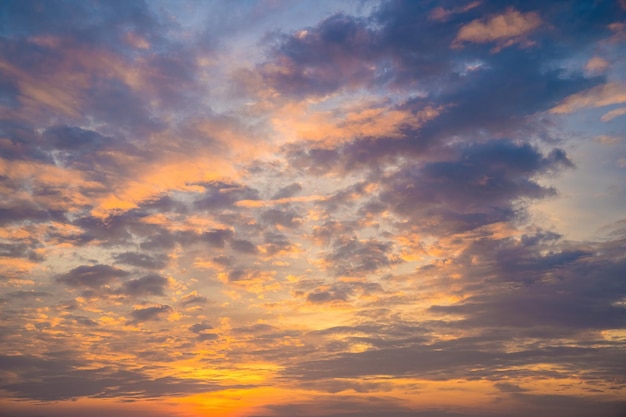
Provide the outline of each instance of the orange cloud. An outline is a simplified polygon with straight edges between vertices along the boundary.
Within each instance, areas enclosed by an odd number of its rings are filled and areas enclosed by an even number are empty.
[[[626,84],[618,83],[613,82],[596,86],[578,93],[568,96],[559,104],[551,109],[550,112],[556,114],[565,114],[572,113],[579,110],[587,108],[602,107],[610,105],[626,103]]]
[[[415,113],[408,110],[404,110],[389,108],[389,103],[360,99],[353,102],[348,102],[339,107],[332,110],[321,110],[322,105],[314,101],[304,101],[286,104],[275,112],[271,121],[274,129],[278,135],[280,142],[294,142],[300,140],[305,140],[317,142],[322,145],[335,146],[340,143],[364,136],[374,136],[401,137],[402,129],[407,127],[418,128],[426,122],[435,118],[442,112],[444,106],[433,107],[429,106]]]
[[[454,48],[462,47],[463,42],[484,43],[498,41],[499,45],[494,52],[517,43],[522,43],[527,35],[539,27],[542,21],[539,15],[534,12],[522,13],[514,9],[508,8],[505,13],[487,18],[475,20],[461,27],[452,45]]]
[[[601,117],[602,122],[607,122],[614,119],[614,118],[622,116],[626,114],[626,107],[622,107],[610,111],[605,114]]]
[[[584,68],[586,72],[593,74],[602,73],[607,70],[609,66],[609,62],[602,57],[594,56],[586,63]]]
[[[236,202],[235,206],[248,208],[252,208],[271,207],[277,205],[289,204],[294,203],[300,203],[313,202],[324,201],[328,199],[328,196],[319,195],[310,195],[306,196],[299,196],[282,198],[278,199],[268,200],[241,200]]]
[[[465,12],[475,8],[481,5],[483,3],[480,1],[475,1],[465,6],[450,9],[446,9],[442,7],[437,7],[432,10],[429,17],[433,20],[440,21],[446,21],[451,16]]]

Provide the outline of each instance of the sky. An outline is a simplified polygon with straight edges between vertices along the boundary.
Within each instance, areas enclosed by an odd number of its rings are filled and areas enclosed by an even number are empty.
[[[0,417],[136,417],[226,417],[618,417],[626,415],[626,0],[223,1],[177,0],[3,0],[0,9]]]

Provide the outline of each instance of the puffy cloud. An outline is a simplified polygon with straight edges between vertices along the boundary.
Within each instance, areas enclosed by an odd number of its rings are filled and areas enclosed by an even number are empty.
[[[533,178],[538,174],[571,167],[572,163],[562,150],[556,149],[547,155],[542,155],[538,150],[527,144],[519,145],[509,141],[495,141],[462,149],[455,160],[428,163],[422,166],[405,166],[383,180],[377,210],[390,209],[402,217],[411,219],[411,224],[418,229],[437,233],[444,232],[459,232],[494,223],[513,220],[521,214],[515,203],[521,199],[538,199],[554,195],[557,190],[539,185]]]
[[[186,306],[189,305],[200,305],[209,303],[209,299],[207,297],[199,295],[196,290],[186,295],[181,298],[182,304]]]
[[[343,238],[335,241],[332,252],[327,255],[325,259],[331,270],[338,276],[360,276],[375,272],[382,268],[387,267],[400,262],[391,252],[392,248],[391,244],[380,242],[373,240],[365,241],[361,241],[354,238]]]
[[[213,332],[207,331],[213,329],[213,326],[205,322],[197,323],[189,327],[189,331],[197,334],[197,340],[201,342],[212,341],[219,339],[219,335]]]
[[[397,165],[399,160],[410,158],[436,160],[445,157],[446,147],[441,146],[455,138],[472,138],[478,143],[490,137],[514,137],[540,134],[550,137],[548,132],[528,130],[528,122],[536,114],[552,108],[571,93],[595,84],[598,80],[590,80],[574,75],[566,78],[561,70],[540,71],[536,60],[519,52],[512,51],[499,54],[491,60],[490,66],[472,76],[472,82],[460,85],[452,91],[441,93],[437,100],[452,103],[439,116],[417,126],[406,126],[399,137],[379,136],[357,136],[351,140],[328,146],[306,143],[301,143],[285,146],[284,150],[293,166],[315,175],[334,173],[344,174],[362,170],[379,170],[387,165]],[[433,103],[428,98],[412,97],[399,106],[416,112]],[[510,83],[509,71],[514,70],[519,83]]]
[[[226,229],[215,229],[210,231],[205,232],[200,236],[201,240],[206,242],[213,246],[221,248],[224,247],[225,243],[232,238],[233,234],[232,230]]]
[[[195,201],[195,206],[200,209],[209,209],[213,210],[227,208],[233,205],[238,201],[243,200],[256,200],[259,198],[258,191],[240,184],[232,183],[212,182],[205,184],[197,184],[205,187],[204,195],[199,198]]]
[[[343,291],[339,290],[329,290],[319,289],[307,295],[307,301],[313,303],[325,303],[335,301],[347,301],[348,294]]]
[[[272,199],[277,199],[288,198],[293,196],[300,192],[303,188],[301,184],[297,183],[292,183],[282,188],[276,192],[277,193],[272,196]]]
[[[7,294],[0,298],[0,303],[10,303],[14,302],[25,303],[29,302],[31,300],[41,301],[44,297],[48,297],[52,294],[46,292],[40,291],[30,290],[26,291],[22,290],[5,293]]]
[[[355,221],[346,221],[340,222],[333,220],[327,220],[322,224],[313,227],[313,234],[314,238],[324,244],[328,244],[333,240],[345,235],[351,235],[358,226]]]
[[[189,331],[196,333],[200,333],[206,330],[210,330],[214,327],[205,322],[201,323],[197,323],[193,325],[189,328]]]
[[[514,393],[523,392],[527,391],[518,385],[505,382],[499,382],[494,385],[496,388],[503,392],[508,392],[508,393],[512,392]]]
[[[116,262],[124,264],[129,265],[140,267],[148,269],[162,269],[167,265],[167,261],[162,256],[158,258],[157,257],[153,257],[145,253],[133,252],[126,252],[117,254],[114,258]]]
[[[198,340],[202,342],[209,341],[213,341],[219,339],[219,335],[214,333],[202,333],[198,335]]]
[[[594,136],[594,140],[604,145],[614,145],[620,142],[620,139],[616,137],[607,135],[600,135],[595,137]]]
[[[257,252],[257,247],[252,243],[246,240],[242,240],[236,239],[231,242],[231,247],[235,250],[239,252],[249,254],[253,254]]]
[[[111,283],[118,278],[129,276],[128,272],[117,268],[106,265],[99,264],[94,266],[85,265],[79,266],[64,274],[57,276],[56,281],[72,287],[81,288],[97,289]]]
[[[261,214],[261,219],[271,224],[288,228],[295,228],[299,226],[302,222],[302,220],[298,213],[293,210],[289,209],[285,210],[273,209],[269,209]]]
[[[120,290],[120,293],[131,296],[147,296],[151,295],[164,296],[164,290],[168,285],[168,280],[160,275],[154,274],[150,274],[138,279],[136,279],[125,282]]]
[[[367,64],[368,57],[372,57],[374,51],[368,50],[373,37],[363,21],[341,14],[336,14],[324,20],[314,29],[304,30],[283,38],[283,42],[276,51],[276,60],[260,68],[265,79],[271,85],[280,86],[281,90],[291,94],[327,94],[337,89],[371,80],[376,73]]]
[[[130,316],[134,319],[128,323],[132,324],[136,324],[141,323],[146,321],[159,320],[161,315],[173,311],[172,307],[168,305],[160,305],[156,306],[136,309],[130,312]]]

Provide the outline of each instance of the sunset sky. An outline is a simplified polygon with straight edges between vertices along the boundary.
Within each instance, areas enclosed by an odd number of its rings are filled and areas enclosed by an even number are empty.
[[[447,0],[399,1],[1,0],[0,13],[0,417],[622,417],[626,415],[626,0]]]

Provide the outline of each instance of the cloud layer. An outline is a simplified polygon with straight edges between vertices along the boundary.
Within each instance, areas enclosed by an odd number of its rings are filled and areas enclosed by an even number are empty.
[[[625,8],[622,1],[404,1],[291,3],[258,1],[230,3],[10,1],[0,4],[0,354],[0,409],[13,416],[147,415],[286,416],[584,416],[617,417],[625,412],[626,246],[624,170],[626,166]]]

